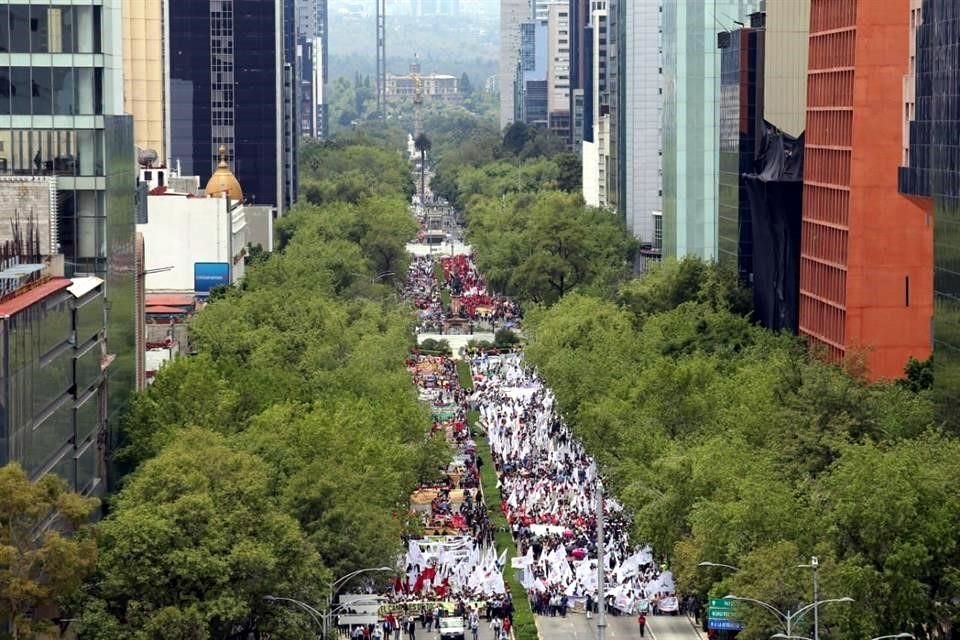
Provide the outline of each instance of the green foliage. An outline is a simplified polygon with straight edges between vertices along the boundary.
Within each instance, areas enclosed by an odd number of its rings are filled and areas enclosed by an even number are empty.
[[[17,463],[0,468],[0,624],[7,626],[12,638],[29,640],[56,628],[51,619],[56,613],[58,600],[71,596],[94,569],[97,555],[97,546],[84,529],[87,519],[99,504],[96,499],[83,497],[69,491],[63,481],[51,473],[33,483]],[[81,530],[69,537],[62,534],[61,530]]]
[[[857,605],[831,605],[821,610],[823,625],[838,637],[866,637],[903,629],[923,637],[944,638],[957,615],[960,515],[956,487],[960,443],[934,434],[932,405],[927,395],[894,383],[873,384],[811,358],[800,340],[768,333],[735,312],[741,293],[716,267],[693,261],[667,264],[621,287],[617,302],[574,293],[548,308],[536,308],[526,315],[527,355],[555,392],[562,411],[605,470],[613,489],[635,516],[633,537],[670,554],[681,590],[717,597],[729,593],[763,599],[788,610],[809,599],[809,577],[793,567],[813,555],[820,556],[822,597],[853,596]],[[769,617],[746,606],[737,611],[748,625],[739,637],[758,640],[778,631]],[[696,567],[703,560],[735,564],[742,569],[734,574]],[[809,620],[792,631],[809,636]]]
[[[505,328],[501,328],[496,331],[495,334],[494,344],[497,348],[506,349],[517,345],[520,341],[519,336],[512,330]]]
[[[98,576],[82,620],[81,632],[85,638],[220,638],[232,636],[238,628],[280,631],[283,617],[263,597],[275,592],[318,602],[321,582],[330,576],[322,570],[313,547],[305,540],[296,520],[279,508],[270,491],[268,466],[261,460],[228,444],[223,437],[202,429],[186,429],[156,457],[143,464],[116,498],[112,514],[97,527],[103,553],[98,564]],[[305,628],[282,628],[283,637],[312,638]]]
[[[419,346],[419,350],[424,353],[435,355],[452,355],[452,348],[447,340],[424,339]]]
[[[934,378],[933,356],[931,355],[926,361],[919,361],[911,357],[904,369],[905,377],[897,383],[911,391],[917,393],[933,388]]]
[[[607,292],[626,271],[628,257],[632,245],[615,217],[606,212],[584,206],[579,196],[558,192],[543,191],[535,194],[522,194],[505,198],[476,198],[468,210],[470,240],[477,252],[477,262],[494,290],[505,293],[524,303],[553,303],[574,290],[583,289]]]
[[[335,202],[357,203],[373,196],[394,196],[399,193],[412,196],[413,186],[406,161],[401,153],[402,145],[390,150],[366,143],[362,139],[354,142],[304,142],[300,149],[300,196],[310,204],[319,205]]]
[[[122,429],[122,462],[134,470],[100,530],[101,560],[84,609],[84,636],[101,640],[247,637],[254,633],[286,638],[316,637],[309,619],[299,612],[263,602],[262,596],[271,593],[319,604],[325,581],[358,568],[393,564],[406,521],[408,494],[418,482],[435,480],[450,458],[445,440],[423,436],[431,424],[428,410],[420,403],[404,363],[412,345],[412,311],[397,300],[396,287],[408,265],[404,244],[417,230],[401,192],[405,181],[391,178],[391,171],[408,173],[408,166],[388,152],[353,142],[312,147],[318,179],[337,181],[341,171],[369,170],[375,193],[320,204],[300,203],[278,224],[284,249],[250,265],[244,283],[207,305],[191,322],[191,341],[199,355],[165,365],[148,391],[137,396]]]

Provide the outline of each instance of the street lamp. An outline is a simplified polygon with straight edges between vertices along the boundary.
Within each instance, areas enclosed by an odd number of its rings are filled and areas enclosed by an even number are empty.
[[[287,602],[299,607],[307,611],[324,634],[324,638],[326,638],[326,628],[324,622],[321,622],[321,618],[325,621],[324,615],[315,608],[304,602],[292,598],[280,597],[271,595],[267,595],[263,597],[265,601],[273,603],[280,602]]]
[[[733,571],[739,571],[739,568],[735,566],[727,564],[708,561],[705,561],[698,563],[697,567],[717,567],[729,569]]]
[[[911,633],[906,632],[902,632],[897,634],[877,636],[869,640],[882,640],[899,639],[903,639],[907,638],[915,640],[915,635]]]
[[[384,566],[380,567],[366,568],[355,570],[330,583],[329,592],[327,603],[327,610],[330,614],[333,609],[333,602],[336,591],[351,579],[361,574],[369,572],[393,572],[395,569],[391,567]],[[329,615],[324,618],[324,636],[326,639],[329,625]]]
[[[799,568],[812,568],[813,586],[813,602],[816,603],[819,597],[818,586],[818,572],[819,562],[818,557],[812,556],[809,563],[796,565]],[[814,614],[814,633],[813,640],[819,640],[819,622],[818,607],[814,606],[813,610]]]
[[[794,623],[798,621],[807,613],[811,610],[816,610],[821,604],[848,602],[854,602],[852,598],[847,597],[827,599],[813,602],[804,606],[793,612],[788,611],[784,612],[770,604],[756,599],[731,595],[727,595],[722,599],[749,602],[763,607],[775,615],[783,624],[786,634],[781,634],[788,638],[797,638],[791,634]]]

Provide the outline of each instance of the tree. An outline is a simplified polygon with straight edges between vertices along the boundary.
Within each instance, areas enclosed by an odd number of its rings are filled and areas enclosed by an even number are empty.
[[[278,637],[313,638],[317,630],[305,626],[305,619],[293,625],[284,611],[264,601],[264,595],[277,594],[319,603],[322,583],[330,576],[321,567],[313,547],[306,541],[296,521],[281,511],[270,496],[267,465],[255,457],[232,448],[222,437],[202,429],[187,429],[154,459],[144,463],[114,500],[112,513],[99,525],[98,538],[102,550],[98,565],[98,575],[82,617],[82,638],[145,640],[149,638],[241,639],[254,632],[274,632]]]
[[[95,542],[86,535],[85,523],[99,504],[98,500],[71,493],[60,478],[49,473],[33,484],[19,465],[11,464],[0,469],[0,621],[8,625],[14,639],[29,639],[56,629],[51,617],[57,610],[58,600],[70,596],[95,569],[97,550]]]
[[[473,93],[473,89],[471,81],[469,76],[465,71],[460,78],[459,87],[460,93],[467,96]]]
[[[517,121],[507,127],[503,135],[503,141],[502,145],[505,152],[515,155],[519,155],[523,150],[530,138],[530,129],[525,123]]]
[[[422,132],[416,136],[414,143],[415,148],[420,154],[420,195],[422,200],[425,196],[425,180],[426,158],[426,154],[432,147],[432,143],[429,138]]]

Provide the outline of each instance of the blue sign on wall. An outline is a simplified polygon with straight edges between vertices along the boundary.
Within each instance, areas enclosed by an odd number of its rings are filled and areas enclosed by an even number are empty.
[[[226,286],[230,284],[230,263],[196,262],[194,269],[194,290],[196,295],[209,295],[210,291],[219,286]]]

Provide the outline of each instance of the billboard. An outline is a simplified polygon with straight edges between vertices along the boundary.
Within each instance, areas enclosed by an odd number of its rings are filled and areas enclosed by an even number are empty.
[[[219,286],[228,286],[230,283],[230,264],[223,262],[197,262],[194,266],[194,288],[195,294],[202,296],[209,295],[210,291]]]

